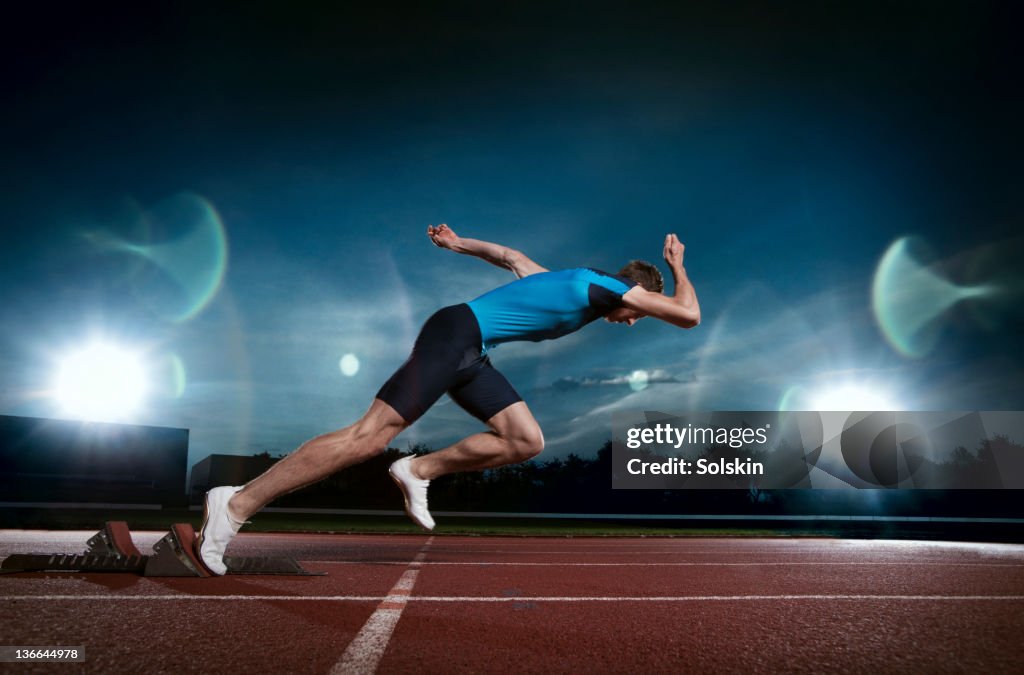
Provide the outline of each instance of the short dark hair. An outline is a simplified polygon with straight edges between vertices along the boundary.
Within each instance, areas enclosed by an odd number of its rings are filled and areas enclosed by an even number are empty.
[[[664,288],[664,280],[662,275],[656,266],[648,262],[641,260],[632,260],[618,272],[618,275],[628,278],[636,282],[648,291],[659,293],[663,292]]]

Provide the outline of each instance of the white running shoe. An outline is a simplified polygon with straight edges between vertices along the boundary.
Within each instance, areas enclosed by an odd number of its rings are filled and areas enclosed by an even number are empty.
[[[223,557],[228,545],[243,524],[230,517],[228,507],[229,500],[241,487],[224,486],[212,489],[206,494],[203,521],[197,543],[198,554],[204,564],[216,575],[224,575],[227,570]]]
[[[412,474],[410,466],[413,457],[409,456],[399,459],[389,467],[389,474],[402,491],[405,502],[405,509],[410,518],[420,526],[428,530],[433,530],[435,523],[428,510],[427,497],[427,490],[430,480],[418,478]]]

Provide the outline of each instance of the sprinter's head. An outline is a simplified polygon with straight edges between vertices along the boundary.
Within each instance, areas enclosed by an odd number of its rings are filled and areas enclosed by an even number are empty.
[[[623,267],[618,273],[618,275],[628,278],[636,282],[649,292],[662,293],[664,289],[664,280],[661,273],[656,266],[648,262],[640,260],[633,260]]]

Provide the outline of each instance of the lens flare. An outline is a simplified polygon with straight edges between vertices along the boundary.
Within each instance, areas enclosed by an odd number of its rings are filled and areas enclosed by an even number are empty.
[[[905,237],[893,242],[882,257],[875,272],[872,288],[872,303],[876,319],[884,336],[899,353],[909,357],[923,357],[933,348],[937,340],[943,315],[956,304],[964,300],[986,296],[994,292],[990,286],[959,286],[942,277],[936,270],[923,264],[920,259],[923,241]]]
[[[354,354],[348,353],[341,357],[339,363],[339,367],[343,375],[347,377],[352,377],[358,373],[360,366],[359,359]]]
[[[172,394],[174,398],[180,398],[184,395],[186,386],[186,371],[184,363],[182,359],[178,354],[173,353],[169,355],[168,360],[171,372],[173,390]]]
[[[162,279],[137,275],[134,280],[134,292],[161,316],[175,322],[186,322],[203,310],[217,294],[226,273],[228,253],[227,235],[219,214],[209,202],[199,195],[184,193],[162,202],[140,215],[151,227],[146,229],[167,232],[169,238],[157,242],[141,243],[129,241],[107,232],[89,232],[84,236],[100,249],[128,253],[151,262],[162,274]]]
[[[801,386],[797,385],[792,385],[786,389],[780,398],[777,407],[778,411],[783,412],[801,410],[805,408],[800,403],[806,398],[806,394]]]

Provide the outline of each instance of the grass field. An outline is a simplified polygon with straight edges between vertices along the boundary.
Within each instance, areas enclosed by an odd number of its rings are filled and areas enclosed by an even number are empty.
[[[771,521],[629,520],[575,519],[504,517],[439,516],[435,535],[547,536],[556,537],[587,536],[657,536],[822,537],[917,539],[943,539],[977,541],[1024,542],[1024,527],[1018,524],[864,522],[836,521]],[[8,509],[0,509],[0,529],[98,530],[106,520],[125,520],[134,530],[163,530],[180,521],[200,525],[201,511],[184,509],[144,510],[58,509]],[[263,512],[254,517],[245,530],[253,532],[294,532],[411,534],[420,530],[404,516]]]

